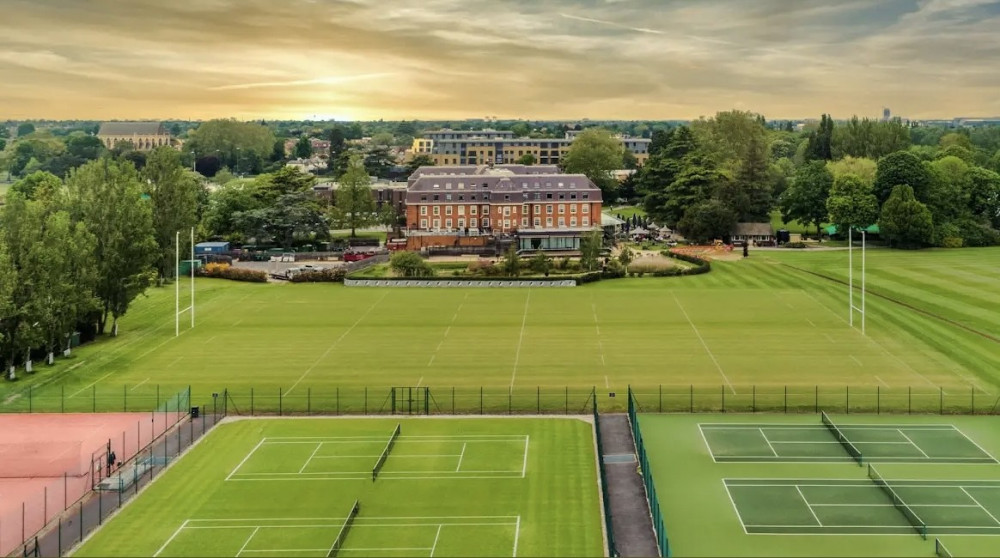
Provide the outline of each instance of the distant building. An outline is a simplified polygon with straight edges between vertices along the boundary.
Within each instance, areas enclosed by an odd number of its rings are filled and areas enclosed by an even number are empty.
[[[741,241],[749,244],[753,243],[770,245],[774,243],[775,237],[770,223],[764,222],[760,223],[737,223],[734,231],[732,235],[733,242]]]
[[[159,147],[172,145],[172,139],[170,134],[161,122],[106,122],[101,124],[97,136],[108,149],[113,149],[118,143],[130,142],[135,150],[146,151]]]
[[[891,118],[891,112],[890,108],[886,107],[884,107],[882,113],[882,120],[885,121],[889,121]]]
[[[512,163],[527,155],[531,155],[536,163],[557,165],[567,152],[579,132],[575,131],[568,131],[563,138],[515,138],[513,132],[490,130],[467,131],[439,130],[425,133],[423,137],[414,139],[411,149],[413,155],[427,155],[438,165],[475,165]],[[620,137],[624,147],[633,153],[641,165],[648,157],[648,149],[651,139]]]

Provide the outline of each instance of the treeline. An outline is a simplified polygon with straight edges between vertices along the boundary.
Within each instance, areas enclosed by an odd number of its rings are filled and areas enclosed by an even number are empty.
[[[12,185],[0,210],[0,359],[7,377],[14,380],[19,366],[30,372],[32,358],[41,356],[51,363],[59,351],[69,352],[72,332],[84,330],[99,335],[109,329],[116,334],[118,318],[126,314],[133,300],[156,282],[174,277],[175,233],[197,224],[201,182],[181,165],[179,152],[170,148],[160,148],[149,153],[141,171],[128,159],[106,155],[70,170],[64,180],[51,173],[38,170]]]
[[[879,224],[882,237],[895,247],[996,245],[1000,238],[1000,128],[932,134],[920,128],[912,128],[897,120],[879,121],[855,119],[837,125],[828,115],[802,133],[768,127],[761,115],[732,110],[666,131],[654,131],[647,163],[621,187],[620,196],[637,198],[655,221],[677,229],[687,237],[700,241],[729,236],[738,222],[769,222],[772,211],[780,210],[784,222],[798,221],[817,228],[817,237],[824,222],[836,225],[839,232]]]

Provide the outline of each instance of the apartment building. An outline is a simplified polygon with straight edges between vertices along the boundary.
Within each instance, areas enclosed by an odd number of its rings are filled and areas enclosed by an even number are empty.
[[[458,132],[449,130],[426,132],[423,138],[415,139],[412,146],[413,155],[422,154],[427,155],[438,165],[478,165],[511,163],[528,154],[532,155],[536,163],[557,165],[569,149],[578,132],[574,131],[567,132],[565,138],[515,138],[512,132],[487,130]],[[649,139],[621,137],[624,147],[633,153],[640,164],[648,158]]]
[[[412,233],[453,234],[457,236],[510,234],[517,235],[520,249],[531,250],[578,250],[580,237],[586,232],[600,226],[602,201],[600,189],[585,176],[578,174],[560,174],[551,166],[506,166],[422,167],[411,175],[406,195],[407,228]]]

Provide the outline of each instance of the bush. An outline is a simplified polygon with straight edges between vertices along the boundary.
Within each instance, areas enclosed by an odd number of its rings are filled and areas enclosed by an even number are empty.
[[[641,276],[645,273],[649,273],[654,274],[661,271],[678,267],[671,262],[667,261],[651,261],[646,260],[634,263],[628,268],[630,273],[636,273]]]
[[[405,251],[397,251],[390,257],[390,269],[395,273],[403,277],[429,277],[434,275],[434,270],[420,255],[415,252]]]
[[[711,270],[711,265],[710,261],[696,256],[679,252],[670,251],[670,257],[690,263],[695,264],[696,267],[681,270],[676,274],[681,275],[694,275],[706,273]]]
[[[218,263],[210,263],[199,269],[199,275],[206,277],[226,279],[235,281],[254,282],[263,283],[267,281],[267,274],[263,271],[232,267],[226,264]]]
[[[957,224],[964,242],[965,246],[977,247],[992,246],[1000,244],[1000,233],[988,226],[969,219],[961,220]]]
[[[290,282],[294,283],[315,282],[343,282],[347,272],[341,268],[334,269],[326,269],[318,271],[311,271],[299,273],[290,278]]]
[[[782,246],[786,248],[797,249],[802,249],[807,248],[807,244],[803,242],[787,242]]]

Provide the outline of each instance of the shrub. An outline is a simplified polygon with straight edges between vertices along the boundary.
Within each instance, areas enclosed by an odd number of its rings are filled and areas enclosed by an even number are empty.
[[[783,245],[783,247],[787,248],[798,249],[802,249],[807,248],[807,245],[803,242],[788,242]]]
[[[632,272],[640,274],[649,273],[653,273],[677,267],[676,265],[669,261],[652,261],[644,260],[633,264],[629,268],[629,272]]]
[[[567,270],[570,268],[571,260],[569,257],[564,257],[559,261],[558,265],[558,269],[563,270]]]
[[[267,274],[263,271],[241,268],[235,268],[226,264],[210,263],[200,269],[199,275],[206,277],[217,278],[239,281],[263,283],[267,281]]]
[[[711,269],[711,264],[709,260],[685,253],[671,251],[670,256],[676,259],[690,263],[695,264],[695,267],[681,270],[676,274],[681,275],[695,275],[709,272]]]
[[[311,282],[343,282],[347,272],[341,268],[334,269],[326,269],[318,271],[309,271],[299,273],[290,278],[290,282],[296,283]]]
[[[434,275],[434,270],[420,255],[415,252],[405,251],[397,251],[390,257],[390,269],[398,275],[405,277],[429,277]]]

